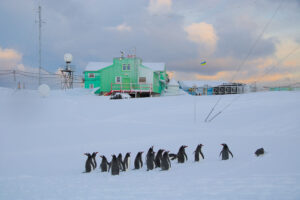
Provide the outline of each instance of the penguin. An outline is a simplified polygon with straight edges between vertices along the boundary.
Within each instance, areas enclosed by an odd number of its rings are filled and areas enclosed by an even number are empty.
[[[188,159],[188,158],[185,152],[185,148],[189,146],[183,145],[179,148],[179,150],[177,154],[170,154],[171,160],[175,160],[177,157],[178,163],[183,163],[187,161]]]
[[[110,164],[109,167],[109,172],[111,168],[111,174],[114,175],[119,175],[120,169],[119,161],[118,160],[116,156],[114,155],[112,155],[112,159]]]
[[[169,170],[171,167],[171,163],[169,157],[169,151],[165,151],[163,154],[160,165],[161,166],[161,170]]]
[[[92,164],[93,170],[97,167],[96,156],[98,152],[93,152],[92,155]]]
[[[162,157],[164,150],[163,149],[159,149],[156,155],[155,160],[155,167],[160,167]]]
[[[177,154],[178,158],[178,163],[183,163],[187,161],[188,159],[188,158],[185,152],[185,148],[189,146],[182,145],[179,150]]]
[[[124,164],[122,160],[122,155],[120,152],[117,158],[120,166],[120,171],[124,171]]]
[[[123,162],[124,166],[124,171],[127,171],[129,169],[130,165],[130,154],[132,153],[129,152],[127,153],[126,154]]]
[[[202,146],[205,146],[201,144],[199,144],[194,152],[195,156],[195,162],[201,161],[200,160],[200,154],[204,160],[204,156],[202,152]]]
[[[147,171],[152,170],[154,169],[155,165],[155,152],[153,151],[153,147],[154,146],[150,147],[146,156]]]
[[[108,168],[110,164],[107,160],[107,159],[104,155],[100,155],[100,156],[102,159],[102,161],[100,165],[101,171],[102,172],[107,172],[108,170]]]
[[[144,152],[138,152],[138,154],[137,154],[135,159],[134,164],[135,169],[139,169],[143,167],[142,154]]]
[[[85,165],[85,173],[87,173],[91,172],[92,168],[92,164],[93,160],[92,162],[92,157],[90,153],[85,153],[83,154],[87,156],[87,159]]]
[[[231,151],[230,151],[228,146],[226,146],[228,145],[224,143],[220,145],[224,146],[223,147],[222,151],[221,151],[219,156],[221,156],[222,153],[222,160],[228,160],[229,158],[229,152],[231,155],[233,159],[233,155]]]
[[[262,148],[258,149],[257,149],[255,153],[255,154],[257,157],[264,154],[264,149]]]

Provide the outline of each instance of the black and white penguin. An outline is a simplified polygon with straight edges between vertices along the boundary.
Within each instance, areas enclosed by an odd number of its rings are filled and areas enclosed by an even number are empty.
[[[178,159],[178,163],[183,163],[187,161],[188,159],[188,158],[185,152],[185,148],[189,146],[182,145],[179,150],[177,154]]]
[[[93,152],[92,155],[92,166],[94,170],[97,166],[96,157],[96,156],[98,152]]]
[[[188,158],[185,152],[185,148],[189,146],[183,145],[179,148],[179,150],[177,154],[170,154],[171,160],[175,160],[177,157],[178,163],[183,163],[187,161],[188,159]]]
[[[124,165],[122,157],[122,155],[120,152],[117,158],[120,166],[120,171],[124,171]]]
[[[195,162],[196,162],[200,161],[200,157],[201,155],[204,160],[204,156],[202,152],[202,146],[205,146],[201,144],[199,144],[194,152],[195,154]]]
[[[102,159],[100,166],[101,172],[107,172],[110,164],[107,160],[107,159],[104,155],[100,155],[100,156]]]
[[[228,145],[224,143],[220,145],[224,146],[223,147],[222,151],[221,151],[219,156],[221,156],[222,153],[222,160],[228,160],[229,158],[229,152],[231,155],[233,159],[233,155],[231,151],[230,151],[228,146],[226,146]]]
[[[127,171],[129,169],[130,165],[130,154],[132,153],[129,152],[127,153],[126,154],[123,162],[124,166],[124,171]]]
[[[264,149],[263,148],[259,148],[261,149],[257,149],[255,152],[255,155],[258,156],[265,154],[264,153]]]
[[[159,149],[156,155],[155,160],[155,165],[156,167],[160,167],[161,160],[163,155],[164,150],[163,149]]]
[[[163,154],[160,165],[161,166],[161,170],[169,170],[171,167],[171,163],[169,157],[169,151],[165,151]]]
[[[114,155],[112,155],[112,159],[110,164],[109,166],[109,170],[111,170],[111,174],[114,175],[119,175],[120,169],[119,161],[118,160],[116,156]]]
[[[85,173],[87,173],[91,172],[92,168],[92,161],[93,163],[92,159],[92,155],[89,153],[85,153],[83,154],[87,156],[87,159],[85,165]]]
[[[138,154],[137,154],[135,159],[134,164],[135,169],[139,169],[143,167],[142,154],[144,152],[138,152]]]
[[[153,146],[149,148],[151,149],[149,149],[147,154],[146,157],[147,171],[152,170],[155,168],[155,152],[153,151],[153,147]]]

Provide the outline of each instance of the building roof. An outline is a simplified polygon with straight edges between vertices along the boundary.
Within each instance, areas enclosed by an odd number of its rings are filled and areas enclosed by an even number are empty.
[[[165,63],[160,63],[148,62],[144,62],[141,64],[153,70],[154,71],[164,71],[165,69]]]
[[[113,62],[89,62],[85,69],[85,71],[97,71],[109,66],[113,64]],[[153,70],[154,71],[164,71],[165,69],[165,63],[158,63],[150,62],[146,62],[141,64]]]
[[[113,64],[113,62],[89,62],[85,69],[85,71],[97,71],[109,66]]]

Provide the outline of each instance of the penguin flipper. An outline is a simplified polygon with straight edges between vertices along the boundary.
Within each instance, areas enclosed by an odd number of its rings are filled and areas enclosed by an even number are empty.
[[[185,155],[186,160],[188,160],[187,154],[184,152],[184,157]]]
[[[231,151],[229,150],[228,150],[232,157],[233,159],[233,155]]]
[[[175,160],[177,158],[177,154],[169,154],[169,157],[172,159],[170,160]]]
[[[107,164],[109,164],[108,172],[110,172],[111,166],[111,162]]]
[[[204,160],[204,156],[202,152],[200,152],[201,155]]]

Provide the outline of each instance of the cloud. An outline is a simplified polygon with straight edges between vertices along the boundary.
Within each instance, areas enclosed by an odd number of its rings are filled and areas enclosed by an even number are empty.
[[[14,49],[10,49],[8,48],[4,49],[0,47],[0,70],[18,70],[30,72],[38,72],[38,68],[34,68],[27,66],[26,67],[23,63],[23,54]]]
[[[201,1],[189,0],[184,1],[162,0],[102,1],[73,1],[67,0],[58,5],[55,1],[43,1],[42,17],[47,23],[43,24],[42,33],[42,62],[45,69],[55,72],[63,63],[63,54],[70,51],[74,56],[74,63],[79,74],[90,60],[111,61],[113,57],[119,55],[119,50],[130,50],[136,47],[137,55],[145,61],[154,62],[165,62],[167,70],[175,72],[174,76],[190,79],[202,78],[206,79],[231,78],[230,73],[234,72],[242,62],[281,0],[277,0],[275,4],[271,0],[265,1],[230,1],[206,0]],[[4,66],[4,59],[7,66],[37,66],[38,56],[38,31],[37,26],[34,22],[37,16],[33,9],[37,7],[36,1],[31,0],[27,3],[17,0],[0,1],[0,22],[10,28],[1,30],[0,44],[12,51],[1,49],[2,56],[0,68]],[[285,3],[263,35],[237,76],[237,80],[249,80],[262,75],[288,53],[299,41],[299,0],[294,0]],[[299,52],[290,57],[269,73],[269,77],[274,74],[299,73],[299,61],[300,57]],[[208,63],[204,66],[199,65],[204,58]],[[282,36],[290,39],[282,40]]]
[[[202,51],[208,51],[208,54],[212,54],[215,51],[218,39],[218,37],[214,28],[212,24],[208,24],[204,22],[200,22],[202,23],[193,23],[190,25],[185,27],[184,29],[188,35],[187,34],[187,39],[199,45],[200,48],[205,48],[200,50]]]
[[[114,27],[109,27],[106,29],[111,30],[122,32],[129,32],[133,29],[125,23],[123,23]]]
[[[2,49],[0,46],[0,69],[12,69],[17,67],[20,63],[22,59],[22,54],[17,51],[13,49]]]
[[[296,68],[296,67],[300,68],[300,48],[299,50],[300,44],[295,41],[291,39],[283,39],[278,43],[276,45],[276,50],[275,55],[279,61],[285,58],[292,52],[293,54],[289,56],[286,60],[283,60],[283,67],[290,68]]]
[[[170,12],[171,10],[172,4],[172,0],[150,0],[148,7],[148,10],[150,14],[166,14]]]

